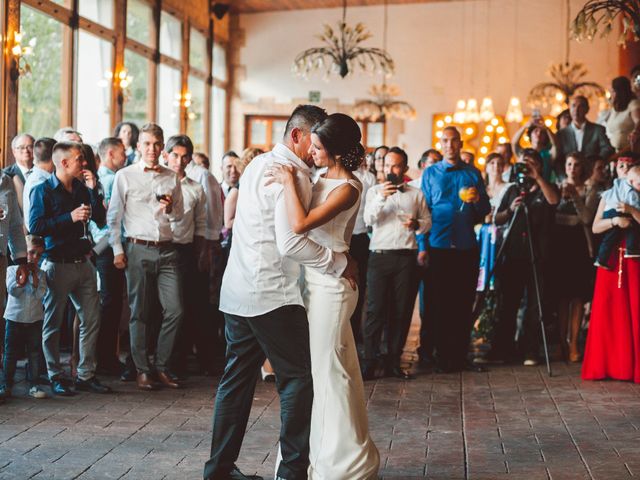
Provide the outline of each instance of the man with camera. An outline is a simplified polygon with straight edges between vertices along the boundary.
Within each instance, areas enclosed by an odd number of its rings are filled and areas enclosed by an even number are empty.
[[[386,374],[405,379],[414,378],[400,367],[400,360],[410,325],[416,294],[415,288],[418,250],[416,234],[425,234],[431,226],[431,218],[421,190],[403,183],[403,178],[408,168],[407,152],[398,147],[391,147],[384,157],[384,172],[386,181],[369,189],[366,199],[363,221],[372,228],[367,276],[368,298],[368,310],[363,329],[364,355],[362,366],[364,380],[374,378],[379,345],[385,325],[387,325],[387,349]]]
[[[496,267],[496,275],[502,297],[497,315],[497,320],[491,350],[486,357],[487,361],[501,362],[513,360],[524,354],[524,365],[531,366],[537,365],[540,341],[540,316],[533,268],[537,268],[537,275],[542,301],[544,301],[544,274],[550,251],[555,208],[561,197],[556,186],[546,181],[542,175],[543,162],[538,152],[532,148],[523,149],[521,157],[514,166],[515,184],[510,187],[505,194],[495,216],[495,224],[500,225],[509,224],[503,249],[503,256]],[[518,309],[525,291],[527,296],[523,333],[518,340],[520,352],[514,339],[515,335]],[[531,258],[528,230],[530,232],[534,258]],[[522,209],[525,204],[527,208],[528,216]]]

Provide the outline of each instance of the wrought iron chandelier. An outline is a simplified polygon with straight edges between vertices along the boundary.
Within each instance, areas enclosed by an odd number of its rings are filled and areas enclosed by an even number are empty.
[[[381,119],[393,117],[405,120],[408,119],[414,120],[417,115],[416,110],[407,102],[395,99],[401,94],[398,86],[394,85],[388,85],[383,75],[383,80],[382,84],[372,85],[368,92],[370,96],[375,97],[371,100],[365,100],[356,102],[352,113],[357,120],[367,120],[375,122]],[[386,51],[387,45],[388,9],[387,3],[385,0],[384,11],[383,50]]]
[[[400,92],[398,87],[394,85],[388,85],[384,82],[380,85],[372,85],[369,90],[369,94],[375,99],[371,100],[365,100],[357,102],[353,109],[353,114],[356,120],[369,120],[375,122],[381,119],[393,117],[401,119],[415,119],[417,115],[416,111],[408,102],[396,100],[392,97],[400,96]]]
[[[298,75],[306,78],[311,73],[324,70],[326,78],[332,73],[337,73],[343,78],[352,73],[357,67],[370,74],[379,73],[389,76],[394,73],[394,63],[392,58],[384,49],[364,47],[360,44],[373,36],[364,24],[359,22],[353,27],[346,24],[347,1],[343,0],[342,21],[338,23],[338,30],[334,31],[330,25],[325,24],[323,33],[317,37],[323,42],[325,46],[310,48],[300,53],[294,60],[293,71]]]
[[[571,24],[571,32],[573,37],[577,40],[581,40],[585,39],[592,40],[600,29],[601,37],[608,35],[613,29],[614,25],[614,21],[618,16],[622,16],[622,31],[618,40],[619,44],[624,45],[631,37],[635,40],[640,40],[640,0],[589,0],[578,13]]]

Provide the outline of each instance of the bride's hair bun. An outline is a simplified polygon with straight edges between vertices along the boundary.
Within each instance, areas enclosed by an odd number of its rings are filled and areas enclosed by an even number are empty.
[[[325,150],[332,156],[342,163],[345,168],[350,171],[356,170],[360,165],[364,159],[365,151],[360,142],[362,137],[360,129],[356,121],[348,115],[340,113],[336,113],[329,116],[324,120],[316,124],[311,131],[318,136]]]
[[[354,171],[358,169],[362,163],[364,159],[365,155],[365,150],[363,146],[358,142],[350,151],[345,154],[340,156],[340,161],[346,170],[350,171]]]

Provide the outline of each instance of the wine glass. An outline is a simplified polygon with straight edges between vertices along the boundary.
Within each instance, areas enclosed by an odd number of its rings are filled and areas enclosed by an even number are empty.
[[[88,234],[88,230],[87,227],[92,215],[92,210],[91,205],[87,205],[83,203],[81,203],[80,207],[88,207],[89,209],[89,218],[87,221],[83,221],[83,236],[79,239],[84,240],[85,240],[91,243],[92,240]]]
[[[398,209],[396,213],[397,218],[401,221],[400,222],[404,223],[408,222],[411,218],[411,215],[404,210],[402,209]]]
[[[158,203],[159,203],[163,200],[170,203],[172,198],[172,190],[170,185],[168,185],[164,182],[157,181],[154,179],[152,187],[155,198]]]

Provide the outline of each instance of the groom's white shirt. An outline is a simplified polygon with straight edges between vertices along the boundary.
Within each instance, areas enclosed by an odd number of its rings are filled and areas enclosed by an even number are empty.
[[[286,305],[303,305],[299,281],[301,264],[317,269],[324,273],[339,277],[347,266],[346,256],[321,246],[311,240],[305,235],[297,235],[292,231],[288,220],[282,185],[274,184],[265,187],[265,172],[272,163],[293,164],[298,170],[298,191],[305,206],[309,206],[312,196],[311,172],[308,166],[283,144],[277,144],[272,151],[256,157],[245,170],[242,176],[233,228],[232,247],[222,283],[220,310],[226,313],[246,317],[252,317],[264,314]]]

